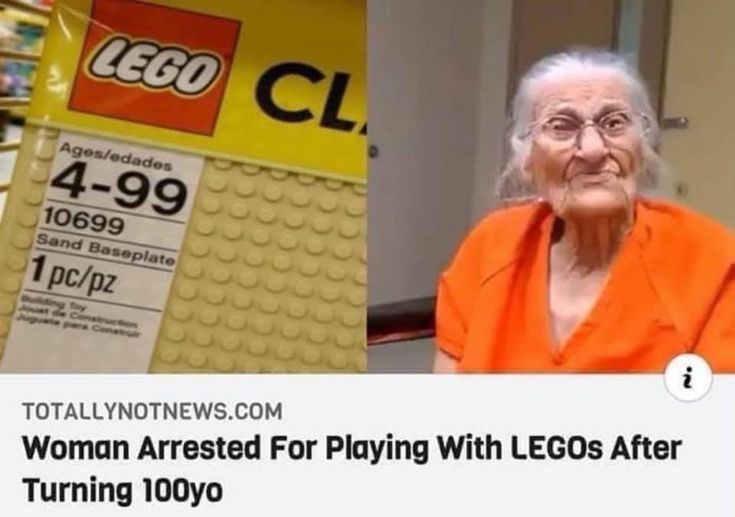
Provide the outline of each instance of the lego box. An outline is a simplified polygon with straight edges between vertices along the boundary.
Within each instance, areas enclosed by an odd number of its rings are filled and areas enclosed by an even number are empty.
[[[351,372],[365,369],[366,54],[364,0],[248,0],[237,2],[207,2],[199,0],[58,0],[54,10],[0,232],[0,372]]]

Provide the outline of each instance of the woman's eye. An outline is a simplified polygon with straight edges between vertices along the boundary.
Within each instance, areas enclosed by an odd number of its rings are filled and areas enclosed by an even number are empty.
[[[548,121],[546,125],[548,129],[558,132],[569,132],[577,130],[578,124],[574,120],[565,118],[553,118]]]
[[[604,130],[613,131],[617,131],[625,129],[630,123],[630,119],[624,114],[615,114],[604,117],[601,121],[601,126]]]

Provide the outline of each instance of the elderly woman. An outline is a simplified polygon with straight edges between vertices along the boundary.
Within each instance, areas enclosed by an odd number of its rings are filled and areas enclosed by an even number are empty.
[[[674,356],[691,351],[704,357],[715,371],[735,371],[735,238],[724,226],[681,206],[643,196],[643,190],[654,184],[662,164],[654,149],[659,134],[656,119],[640,77],[618,55],[599,51],[573,51],[545,58],[530,69],[520,83],[513,105],[510,161],[499,182],[499,192],[504,201],[519,201],[488,215],[471,232],[440,279],[437,307],[437,344],[435,371],[598,372],[661,372]]]

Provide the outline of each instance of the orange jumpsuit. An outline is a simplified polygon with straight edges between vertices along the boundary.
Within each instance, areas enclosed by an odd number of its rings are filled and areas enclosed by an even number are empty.
[[[548,305],[548,269],[550,241],[554,216],[548,204],[538,202],[500,210],[485,217],[463,242],[450,265],[440,276],[436,318],[438,347],[445,353],[457,359],[460,372],[662,372],[671,358],[682,353],[692,352],[703,356],[715,372],[735,372],[735,236],[713,220],[671,203],[640,199],[636,203],[635,223],[620,250],[595,305],[563,344],[554,347]]]

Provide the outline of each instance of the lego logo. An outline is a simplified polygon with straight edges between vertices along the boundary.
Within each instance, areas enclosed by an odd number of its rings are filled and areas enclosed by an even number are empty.
[[[133,40],[125,36],[115,35],[103,41],[93,53],[85,69],[90,78],[104,81],[109,80],[128,85],[138,85],[146,89],[155,91],[168,90],[185,97],[195,97],[206,93],[221,77],[223,69],[223,61],[221,57],[211,52],[192,52],[182,47],[169,45],[163,46],[151,40]]]

